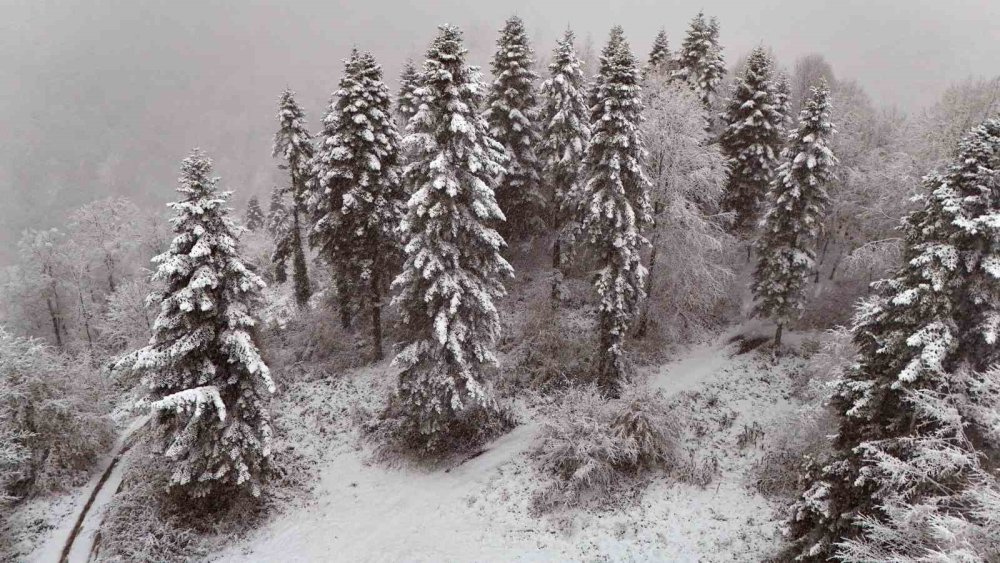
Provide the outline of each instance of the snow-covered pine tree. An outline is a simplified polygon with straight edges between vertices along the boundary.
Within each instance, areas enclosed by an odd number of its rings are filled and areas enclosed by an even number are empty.
[[[507,20],[500,34],[491,67],[495,79],[490,89],[485,116],[490,127],[490,136],[504,145],[509,159],[497,183],[496,198],[507,220],[499,228],[506,240],[526,238],[542,232],[547,224],[545,198],[540,179],[541,166],[536,153],[540,140],[536,92],[534,82],[537,77],[533,70],[534,60],[523,22],[519,17],[513,16]]]
[[[549,206],[556,235],[553,245],[552,263],[554,270],[552,293],[553,302],[558,302],[562,277],[563,253],[571,246],[576,229],[575,221],[579,205],[580,185],[582,181],[583,162],[590,136],[588,109],[584,91],[584,75],[574,47],[574,33],[568,29],[554,51],[552,62],[549,66],[551,75],[540,88],[543,101],[541,120],[543,131],[539,155],[542,161],[546,181],[552,188],[552,200]]]
[[[1000,505],[996,477],[984,478],[1000,449],[1000,375],[996,370],[1000,349],[996,346],[1000,315],[1000,236],[1000,120],[991,120],[975,128],[959,143],[959,155],[944,172],[926,176],[924,206],[904,219],[905,248],[901,266],[892,278],[876,283],[876,295],[860,306],[852,332],[859,354],[839,382],[831,404],[841,417],[832,457],[824,468],[807,474],[806,489],[795,505],[787,525],[792,544],[788,554],[809,561],[824,561],[835,556],[851,561],[866,560],[873,553],[878,560],[907,561],[947,560],[992,561],[999,556],[997,514],[980,508]],[[931,556],[944,554],[963,555],[954,559]]]
[[[172,221],[175,236],[168,251],[152,259],[159,264],[152,281],[163,283],[163,292],[149,296],[161,304],[149,345],[116,361],[115,369],[141,373],[152,395],[141,403],[152,408],[162,438],[163,452],[172,468],[171,485],[194,497],[210,496],[220,499],[241,488],[257,496],[268,469],[271,432],[268,398],[275,386],[256,345],[254,313],[261,304],[260,292],[265,285],[241,260],[238,244],[239,227],[231,220],[226,205],[231,193],[218,191],[218,178],[211,177],[211,160],[196,149],[182,164],[179,185],[180,201],[170,204],[176,214]]]
[[[404,129],[418,108],[417,102],[418,102],[415,92],[419,85],[419,75],[417,69],[412,60],[408,59],[403,66],[399,81],[399,91],[395,107],[396,114],[400,121],[399,128]]]
[[[761,206],[777,167],[783,141],[783,124],[785,117],[781,112],[772,76],[772,63],[765,48],[758,46],[749,54],[743,75],[736,78],[726,111],[720,116],[725,128],[720,138],[720,145],[726,158],[729,171],[722,202],[722,210],[734,212],[733,233],[748,236],[757,226]]]
[[[488,135],[488,123],[476,112],[482,97],[477,68],[466,66],[461,30],[453,26],[444,25],[430,47],[422,71],[422,85],[417,91],[421,107],[411,120],[405,142],[413,158],[405,171],[405,180],[413,192],[402,227],[406,242],[404,267],[393,283],[401,316],[403,348],[394,360],[402,369],[397,392],[390,410],[401,416],[410,436],[430,449],[444,447],[449,432],[479,414],[495,412],[497,406],[484,370],[497,361],[492,348],[501,328],[494,301],[505,294],[502,279],[512,276],[513,270],[500,254],[505,242],[492,226],[505,219],[495,200],[493,187],[506,159],[503,146]]]
[[[579,218],[580,241],[593,249],[602,266],[595,279],[595,288],[600,298],[599,315],[599,363],[597,377],[604,393],[615,396],[625,374],[624,345],[629,326],[644,295],[646,271],[641,260],[641,248],[648,244],[641,229],[651,222],[650,183],[643,170],[644,147],[640,129],[642,108],[638,65],[620,27],[616,25],[601,56],[599,76],[593,95],[590,119],[592,135],[585,161],[587,181],[581,187]]]
[[[284,270],[284,261],[291,256],[293,263],[293,278],[295,301],[300,306],[305,306],[311,295],[311,291],[301,237],[301,226],[306,207],[308,189],[311,183],[310,164],[313,153],[311,137],[306,127],[304,112],[294,99],[294,92],[286,89],[280,97],[278,114],[279,128],[274,138],[273,156],[282,158],[286,163],[281,167],[289,171],[290,185],[286,190],[291,196],[291,223],[289,228],[278,234],[283,238],[277,241],[274,256],[276,270]]]
[[[784,133],[786,125],[791,122],[792,118],[791,97],[791,93],[789,81],[787,74],[783,72],[779,72],[775,81],[773,88],[775,95],[775,106],[778,112],[782,117],[782,132]]]
[[[648,59],[647,63],[643,71],[643,76],[648,77],[655,74],[668,74],[672,69],[672,57],[669,47],[668,38],[665,29],[661,28],[654,40]]]
[[[245,225],[248,230],[253,231],[257,231],[264,227],[265,223],[265,217],[257,197],[252,195],[248,202],[245,220]]]
[[[673,77],[687,82],[702,101],[706,108],[710,110],[719,84],[726,72],[721,47],[718,42],[719,30],[718,21],[714,18],[706,22],[703,12],[699,12],[692,20],[687,34],[677,55]]]
[[[291,219],[283,200],[286,191],[274,186],[271,193],[270,205],[266,221],[266,227],[274,242],[275,247],[271,257],[271,261],[274,272],[275,283],[281,284],[287,281],[287,272],[286,265],[288,260],[292,255],[292,247],[293,237],[287,234],[291,226]]]
[[[355,308],[371,313],[373,352],[377,360],[383,358],[381,313],[382,300],[388,289],[388,272],[397,271],[401,247],[398,227],[402,219],[406,197],[399,180],[397,166],[400,138],[392,119],[392,104],[389,91],[382,79],[382,70],[370,53],[354,49],[345,64],[344,73],[323,124],[313,165],[317,186],[313,204],[316,221],[310,233],[310,242],[331,265],[338,287],[342,311]]]
[[[759,258],[753,277],[754,315],[770,318],[776,322],[775,346],[780,345],[783,327],[801,314],[806,277],[814,268],[815,242],[821,231],[824,211],[829,199],[825,188],[837,160],[828,146],[829,139],[836,132],[829,120],[830,109],[829,90],[823,82],[812,89],[811,96],[800,114],[798,130],[789,136],[789,146],[783,151],[781,164],[776,173],[767,196],[767,210],[762,223],[762,232],[757,244]]]

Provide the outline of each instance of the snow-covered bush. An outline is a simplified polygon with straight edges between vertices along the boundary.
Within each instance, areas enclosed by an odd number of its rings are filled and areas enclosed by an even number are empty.
[[[109,407],[107,388],[102,379],[85,365],[60,354],[37,340],[18,338],[0,328],[0,488],[0,497],[19,497],[64,488],[82,483],[100,454],[107,450],[114,438],[113,423],[108,415]]]
[[[118,284],[115,290],[107,297],[105,313],[97,324],[97,329],[103,346],[112,353],[119,353],[144,346],[152,335],[153,322],[156,317],[156,303],[146,299],[152,290],[151,283],[144,277],[124,281]]]
[[[552,476],[555,480],[539,489],[534,500],[535,508],[541,511],[605,498],[616,486],[646,471],[669,467],[674,462],[678,425],[662,395],[632,386],[626,386],[620,399],[605,399],[595,385],[573,387],[558,397],[555,403],[543,411],[544,418],[540,438],[534,450],[534,455],[542,471]]]
[[[242,495],[237,503],[217,511],[190,512],[183,503],[170,502],[171,498],[163,493],[171,483],[170,467],[165,466],[148,440],[141,440],[122,462],[128,464],[119,489],[107,506],[100,526],[97,561],[137,561],[184,562],[202,559],[215,550],[228,538],[247,528],[261,513],[261,500]]]

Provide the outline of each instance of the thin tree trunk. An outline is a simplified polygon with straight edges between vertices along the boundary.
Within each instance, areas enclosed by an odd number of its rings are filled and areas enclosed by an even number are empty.
[[[654,234],[651,243],[651,247],[650,257],[645,287],[646,297],[636,326],[635,335],[636,338],[644,338],[648,331],[648,323],[651,297],[653,286],[653,281],[658,255],[659,230],[653,232]]]
[[[376,362],[384,358],[382,329],[381,322],[381,276],[380,267],[373,268],[371,281],[372,317],[372,331],[374,355]]]
[[[778,323],[775,334],[774,344],[775,348],[779,348],[781,344],[781,341],[783,329],[783,323]]]
[[[88,342],[88,347],[91,353],[93,353],[93,341],[89,323],[89,314],[86,309],[85,302],[83,296],[82,288],[78,288],[78,297],[81,314],[81,316],[84,322],[85,330]]]
[[[61,348],[63,345],[61,336],[59,315],[57,309],[53,304],[51,298],[47,296],[46,301],[47,307],[51,318],[57,346]]]
[[[551,290],[551,297],[553,306],[557,306],[560,298],[562,277],[561,268],[561,239],[558,227],[556,229],[556,237],[553,246],[552,262],[553,272],[553,278]]]

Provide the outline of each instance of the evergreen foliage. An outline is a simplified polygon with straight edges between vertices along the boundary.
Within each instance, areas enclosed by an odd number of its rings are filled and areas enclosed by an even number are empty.
[[[645,77],[657,74],[668,74],[672,69],[672,55],[669,49],[669,44],[667,35],[665,29],[661,28],[655,38],[645,67],[643,73]]]
[[[271,191],[270,205],[265,226],[274,240],[275,247],[271,257],[271,261],[274,272],[274,278],[277,283],[281,284],[287,281],[287,272],[286,265],[293,252],[292,243],[294,239],[289,233],[292,226],[291,219],[283,200],[285,195],[284,190],[276,187]]]
[[[546,203],[540,180],[541,167],[536,152],[540,143],[539,121],[536,95],[533,51],[529,45],[523,21],[515,16],[508,19],[501,31],[491,68],[495,79],[489,92],[485,116],[490,127],[490,136],[505,146],[509,160],[497,183],[496,194],[497,200],[506,218],[506,222],[499,227],[505,239],[530,237],[543,231],[546,225]]]
[[[291,194],[291,224],[289,228],[280,233],[281,239],[276,241],[276,250],[273,257],[276,271],[283,271],[288,257],[293,260],[293,278],[295,301],[301,307],[307,303],[311,294],[311,290],[301,237],[301,226],[307,203],[307,192],[311,183],[310,164],[313,154],[312,140],[305,123],[304,112],[294,99],[294,92],[285,89],[280,98],[278,118],[279,128],[274,139],[273,156],[282,158],[285,162],[282,168],[288,170],[290,177],[290,186],[284,190]],[[275,276],[280,280],[284,276]]]
[[[419,75],[417,69],[412,60],[408,59],[403,66],[399,81],[399,91],[395,107],[396,113],[400,120],[400,127],[405,128],[409,121],[418,110],[418,101],[415,91],[419,86]]]
[[[598,382],[606,394],[616,395],[625,374],[624,346],[629,326],[644,296],[646,270],[641,261],[641,248],[648,244],[641,230],[651,222],[650,183],[643,170],[644,147],[640,129],[642,106],[637,62],[625,40],[623,30],[616,25],[601,56],[599,76],[594,91],[590,119],[592,134],[585,161],[587,178],[581,189],[579,219],[580,242],[592,248],[602,266],[595,279],[595,287],[600,298],[599,313],[599,353]]]
[[[829,92],[824,82],[813,88],[811,96],[800,114],[798,130],[789,137],[789,146],[783,151],[782,162],[771,185],[768,195],[768,208],[762,223],[762,233],[757,243],[760,255],[753,277],[752,288],[755,300],[754,315],[771,318],[777,325],[775,343],[779,344],[783,327],[802,313],[806,277],[814,269],[815,243],[821,231],[824,212],[829,200],[825,186],[832,176],[832,170],[837,160],[827,144],[835,131],[829,120],[830,107]]]
[[[260,293],[266,284],[241,261],[237,240],[241,228],[232,221],[226,204],[231,194],[217,190],[218,178],[211,177],[211,160],[197,149],[182,163],[178,202],[170,204],[176,214],[172,221],[175,236],[168,251],[154,258],[159,265],[152,281],[162,283],[163,291],[149,296],[161,304],[149,345],[117,361],[115,369],[141,373],[150,391],[150,401],[142,401],[154,411],[154,419],[162,437],[163,453],[173,469],[170,484],[193,497],[209,496],[221,498],[239,488],[257,495],[268,470],[271,432],[268,396],[276,390],[268,369],[262,359],[256,343],[254,311],[261,303]]]
[[[997,521],[1000,487],[988,470],[1000,449],[1000,374],[995,370],[1000,354],[996,344],[1000,315],[1000,249],[997,234],[1000,211],[1000,120],[990,120],[972,130],[960,143],[957,158],[943,172],[927,175],[922,207],[904,219],[905,246],[902,264],[891,278],[877,283],[875,296],[861,304],[852,333],[858,352],[855,362],[837,384],[832,403],[841,418],[831,461],[807,474],[806,490],[793,508],[788,524],[794,554],[804,560],[822,561],[833,555],[849,561],[877,559],[899,561],[937,560],[992,561],[1000,555]]]
[[[422,71],[422,85],[417,90],[420,108],[411,120],[405,142],[412,155],[404,177],[412,191],[403,225],[406,258],[401,274],[393,281],[403,329],[402,350],[394,360],[402,369],[394,406],[414,440],[431,449],[447,446],[444,438],[464,421],[476,419],[476,414],[495,412],[497,407],[485,370],[497,362],[492,348],[501,328],[495,300],[504,295],[503,279],[512,275],[512,268],[500,254],[505,242],[492,226],[505,219],[494,198],[494,181],[503,171],[504,147],[489,136],[487,122],[476,112],[482,95],[477,70],[466,65],[461,33],[456,27],[444,25],[430,47]]]
[[[733,232],[746,235],[753,231],[759,219],[760,208],[776,169],[781,149],[784,116],[781,112],[779,94],[772,80],[772,63],[766,51],[761,47],[757,47],[750,53],[743,76],[737,78],[725,112],[721,115],[725,128],[720,139],[720,145],[726,157],[729,171],[722,203],[723,210],[734,212]]]
[[[552,264],[555,271],[552,296],[555,301],[559,299],[564,254],[572,245],[581,187],[583,179],[583,162],[590,136],[588,109],[584,93],[584,78],[582,64],[575,51],[573,31],[567,30],[554,51],[552,62],[549,66],[550,76],[541,87],[543,102],[541,121],[543,129],[539,156],[544,164],[545,180],[552,188],[552,199],[550,205],[552,221],[556,236],[553,246]]]
[[[719,30],[718,21],[714,18],[706,21],[703,13],[699,12],[691,21],[687,34],[677,55],[673,77],[687,82],[696,93],[707,109],[711,109],[718,86],[726,72],[721,47],[718,42]]]
[[[310,242],[332,266],[341,299],[341,309],[362,309],[371,314],[373,346],[377,360],[383,356],[381,322],[382,299],[388,289],[387,271],[395,271],[399,263],[400,244],[397,229],[402,217],[405,200],[397,172],[400,139],[392,119],[390,94],[382,79],[382,71],[372,55],[355,49],[345,64],[344,74],[324,121],[312,172],[318,187],[312,205],[316,221],[310,232]]]
[[[245,218],[245,227],[251,231],[257,231],[265,226],[266,219],[262,210],[258,199],[255,195],[249,199]]]

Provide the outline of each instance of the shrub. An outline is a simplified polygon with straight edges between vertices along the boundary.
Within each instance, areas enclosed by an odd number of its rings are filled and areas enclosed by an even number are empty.
[[[527,387],[545,392],[593,381],[594,373],[594,341],[590,336],[594,330],[592,317],[564,307],[554,308],[548,303],[539,303],[529,309],[520,337],[508,352],[498,390],[505,396],[517,394]]]
[[[555,482],[541,489],[535,496],[535,509],[543,511],[562,505],[576,505],[592,497],[605,498],[615,486],[650,470],[669,467],[673,460],[678,426],[661,394],[629,386],[620,399],[609,400],[603,397],[595,385],[588,385],[567,390],[545,411],[540,440],[534,450],[534,455],[542,470],[555,478]]]
[[[110,447],[115,435],[113,423],[108,414],[110,408],[107,387],[98,374],[91,372],[85,362],[78,362],[33,339],[16,338],[0,327],[0,482],[3,486],[0,496],[22,497],[84,483],[97,458]]]

